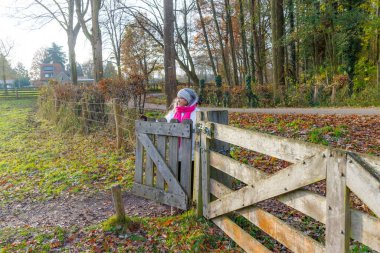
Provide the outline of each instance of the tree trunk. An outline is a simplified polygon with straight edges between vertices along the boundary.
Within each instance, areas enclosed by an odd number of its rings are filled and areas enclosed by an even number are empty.
[[[231,79],[229,69],[229,67],[227,63],[226,56],[224,48],[223,41],[220,30],[219,25],[217,19],[215,7],[214,2],[213,0],[210,1],[211,5],[213,14],[213,19],[215,24],[218,41],[221,52],[222,59],[225,75],[227,80],[228,86],[231,86]]]
[[[175,51],[174,36],[174,19],[173,0],[164,0],[164,57],[165,79],[165,93],[167,96],[167,109],[176,96],[176,78],[175,59],[176,55]]]
[[[77,85],[78,82],[76,81],[78,80],[77,73],[76,55],[75,52],[76,36],[74,36],[71,32],[68,32],[68,42],[69,54],[69,58],[70,70],[71,80],[74,85]]]
[[[248,73],[249,66],[248,55],[247,44],[245,23],[244,20],[244,15],[243,0],[239,0],[239,4],[240,14],[239,18],[240,24],[241,39],[243,55],[243,71],[244,75]]]
[[[255,43],[254,35],[255,29],[255,0],[251,0],[250,3],[249,9],[250,11],[250,31],[251,35],[250,40],[250,51],[249,55],[250,63],[250,74],[253,82],[257,81],[256,80],[256,76],[255,73],[256,69],[255,64],[255,49],[254,51]]]
[[[376,49],[377,67],[377,91],[379,98],[380,96],[380,30],[378,27],[377,31],[376,44]],[[380,16],[380,1],[377,1],[377,6],[378,4],[376,11],[376,15],[378,19]]]
[[[196,0],[196,3],[198,11],[200,18],[200,20],[206,45],[209,56],[210,61],[214,76],[215,78],[217,75],[217,71],[215,66],[214,61],[211,50],[205,25],[201,9],[199,2],[199,0]]]
[[[227,24],[229,32],[230,48],[232,61],[233,67],[233,71],[234,85],[237,86],[239,85],[238,69],[237,64],[235,48],[235,42],[234,38],[232,22],[230,9],[231,7],[229,1],[230,0],[225,0],[224,3],[225,3],[226,19]]]
[[[296,49],[296,44],[294,40],[295,39],[291,39],[290,46],[290,59],[291,73],[291,77],[293,80],[293,81],[297,82],[298,78],[297,76],[297,72]],[[288,0],[289,23],[289,32],[292,36],[292,34],[295,30],[295,26],[294,9],[294,4],[293,0]]]
[[[265,39],[263,35],[262,37],[261,30],[261,19],[260,0],[258,0],[256,4],[255,5],[254,0],[252,0],[252,4],[254,8],[252,12],[255,16],[255,21],[253,24],[253,28],[254,44],[255,48],[254,49],[256,61],[256,71],[257,81],[259,85],[263,85],[264,83],[264,77],[265,55]],[[256,22],[258,22],[259,26],[257,29]],[[256,16],[256,12],[257,14],[257,19]]]
[[[91,1],[92,13],[92,32],[93,38],[92,45],[93,49],[94,65],[94,71],[95,81],[98,82],[103,78],[103,70],[102,49],[102,41],[101,32],[99,24],[99,13],[101,6],[101,0],[93,0]]]
[[[284,35],[284,23],[283,2],[279,0],[271,0],[271,13],[272,23],[271,21],[272,29],[272,54],[273,72],[274,102],[276,103],[280,102],[285,103],[285,84],[284,61],[284,48],[282,40]]]

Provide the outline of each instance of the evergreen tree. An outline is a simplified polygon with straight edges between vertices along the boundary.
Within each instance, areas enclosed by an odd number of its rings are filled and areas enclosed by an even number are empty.
[[[46,49],[46,53],[47,53],[45,58],[43,61],[43,63],[58,63],[62,65],[62,67],[64,67],[66,62],[67,62],[66,54],[62,51],[62,46],[60,46],[53,42],[51,47],[50,47]]]

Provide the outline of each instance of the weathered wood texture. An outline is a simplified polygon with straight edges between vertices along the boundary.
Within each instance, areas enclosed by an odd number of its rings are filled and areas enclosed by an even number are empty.
[[[191,136],[191,130],[189,125],[188,124],[176,123],[171,123],[169,124],[165,122],[154,122],[142,121],[138,120],[135,124],[135,128],[138,133],[145,133],[157,135],[173,136],[177,137],[190,138]]]
[[[174,137],[170,136],[168,138],[168,150],[169,152],[168,165],[176,179],[179,180],[178,175],[178,168],[179,144],[178,137]],[[169,183],[169,192],[170,192],[174,193],[173,188]],[[177,119],[173,119],[169,122],[172,123],[178,123],[178,121]]]
[[[235,145],[274,157],[294,163],[301,161],[316,154],[325,152],[326,148],[322,146],[285,138],[262,133],[241,129],[234,127],[214,123],[215,127],[214,138]]]
[[[121,192],[121,187],[120,185],[116,185],[111,188],[112,194],[113,203],[115,211],[117,221],[121,223],[125,222],[126,218],[125,216],[125,212],[124,205]]]
[[[194,174],[193,195],[193,201],[195,202],[196,206],[196,213],[197,217],[202,217],[203,215],[202,191],[202,176],[201,155],[201,135],[200,130],[196,129],[195,130],[195,137],[194,158]],[[203,112],[199,111],[196,114],[196,122],[200,122],[203,120],[204,114]]]
[[[380,179],[376,178],[376,176],[372,175],[372,171],[366,167],[370,166],[364,162],[360,161],[349,155],[348,159],[347,168],[347,186],[374,212],[377,217],[380,217]]]
[[[221,216],[214,219],[213,220],[214,223],[220,228],[232,239],[242,248],[247,252],[262,253],[268,253],[272,252],[245,231],[242,229],[227,217],[225,216]]]
[[[180,181],[187,195],[187,196],[191,196],[192,192],[191,193],[192,188],[191,184],[192,180],[192,139],[190,138],[181,138],[181,155],[180,153],[181,161],[181,175]],[[185,124],[189,125],[190,131],[191,133],[192,129],[192,120],[183,120],[182,123]]]
[[[370,247],[375,250],[380,251],[380,220],[374,216],[349,208],[349,193],[351,189],[378,217],[380,212],[380,159],[372,156],[351,153],[344,151],[268,135],[217,124],[213,124],[215,129],[210,134],[201,136],[201,153],[199,162],[202,166],[203,206],[204,217],[210,218],[230,236],[236,242],[248,252],[252,253],[253,249],[245,246],[255,242],[244,236],[242,231],[226,216],[232,212],[237,212],[294,252],[349,252],[350,237]],[[326,250],[322,245],[301,233],[270,214],[256,207],[257,202],[274,197],[283,203],[292,207],[321,222],[326,224]],[[251,166],[240,163],[228,157],[209,150],[208,144],[215,138],[258,152],[295,163],[271,176]],[[235,191],[210,177],[210,167],[213,167],[247,184],[247,186]],[[327,193],[326,197],[304,190],[296,190],[304,186],[327,178]],[[218,198],[210,203],[210,194]],[[200,122],[202,128],[210,125],[205,122]]]
[[[317,182],[326,178],[326,160],[322,154],[306,160],[302,163],[298,164],[294,164],[285,169],[282,170],[269,177],[259,180],[253,184],[249,185],[229,194],[224,196],[219,199],[208,204],[207,208],[204,212],[207,218],[211,218],[231,212],[254,204],[261,201],[292,191],[304,186]]]
[[[158,189],[154,187],[144,185],[136,183],[134,183],[133,188],[134,194],[149,199],[154,200],[160,203],[176,207],[183,210],[187,210],[188,208],[188,199],[186,195],[180,195],[168,192],[163,191],[165,190]]]
[[[135,194],[147,198],[169,205],[186,210],[189,207],[188,202],[191,198],[191,147],[192,143],[191,140],[192,124],[191,120],[180,123],[175,120],[168,124],[165,119],[160,119],[159,122],[146,121],[136,121],[136,160],[135,183],[133,189]],[[182,157],[184,161],[181,161],[184,171],[181,181],[178,177],[178,173],[179,149],[180,144],[183,152]],[[144,165],[144,150],[146,155],[145,160],[145,168]],[[178,138],[182,137],[180,143]]]
[[[154,164],[152,160],[149,155],[149,154],[146,153],[145,162],[146,160],[145,169],[145,185],[152,186],[153,186],[154,182]],[[151,139],[152,143],[155,143],[155,135],[149,134],[148,133],[148,137]],[[147,121],[150,122],[155,122],[156,120],[152,118],[148,118]]]
[[[210,189],[209,191],[210,183],[210,175],[209,154],[209,149],[210,145],[209,140],[205,134],[202,134],[200,140],[201,138],[201,149],[200,147],[201,155],[201,168],[202,174],[201,173],[202,184],[201,182],[202,190],[202,194],[203,214],[205,217],[209,217],[208,216],[207,212],[210,200]]]
[[[289,249],[295,252],[324,252],[324,248],[321,244],[310,238],[302,234],[302,233],[288,225],[279,219],[272,215],[259,208],[253,207],[249,207],[239,210],[238,213],[240,214],[262,230],[269,235],[277,240]],[[232,192],[231,190],[218,182],[212,179],[211,180],[210,185],[211,185],[210,189],[212,194],[219,198],[224,195]]]
[[[340,253],[349,252],[350,234],[349,191],[346,186],[346,164],[347,158],[345,153],[337,151],[331,151],[327,164],[326,193],[327,206],[326,228],[326,251]]]
[[[205,111],[204,114],[203,121],[206,122],[211,122],[220,124],[224,125],[228,125],[228,111],[226,110],[219,110],[217,111]],[[211,167],[210,174],[211,178],[212,178],[216,179],[221,182],[225,185],[231,188],[232,188],[233,177],[232,177],[220,170],[216,170],[212,168]],[[210,149],[223,154],[229,154],[230,146],[229,142],[220,141],[216,139],[211,139],[210,142]]]

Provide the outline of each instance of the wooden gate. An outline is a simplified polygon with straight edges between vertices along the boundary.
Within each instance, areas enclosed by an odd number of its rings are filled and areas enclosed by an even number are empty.
[[[201,183],[198,187],[199,192],[194,194],[197,204],[197,208],[206,218],[210,219],[247,252],[269,252],[271,251],[240,227],[230,218],[232,214],[241,215],[257,227],[292,251],[297,252],[319,252],[338,253],[349,252],[350,238],[360,242],[375,250],[380,251],[380,187],[380,158],[333,149],[327,147],[251,131],[214,123],[197,121],[197,141],[195,159],[195,182]],[[256,206],[257,202],[273,198],[287,205],[326,225],[325,244],[319,243],[273,215]],[[210,140],[217,140],[221,141],[290,162],[290,166],[276,173],[270,175],[233,159],[210,150]],[[247,185],[237,190],[233,190],[210,176],[210,167],[222,171]],[[373,211],[373,215],[349,208],[349,195],[351,191]],[[303,187],[326,179],[326,197],[304,189]]]
[[[189,209],[189,201],[191,197],[192,159],[192,120],[185,120],[180,124],[176,119],[167,124],[166,119],[162,119],[158,122],[146,121],[136,121],[135,125],[136,133],[136,142],[135,179],[133,190],[136,195],[140,196],[165,204],[185,210]],[[179,159],[181,162],[181,169],[178,168]],[[179,153],[179,144],[181,153]]]

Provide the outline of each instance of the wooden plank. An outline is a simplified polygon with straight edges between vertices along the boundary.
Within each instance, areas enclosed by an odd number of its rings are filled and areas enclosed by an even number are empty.
[[[293,192],[279,196],[277,200],[311,217],[316,220],[325,224],[326,222],[326,198],[320,195],[307,190],[298,190]]]
[[[181,141],[181,150],[182,154],[180,154],[181,158],[181,177],[180,182],[188,197],[191,199],[192,189],[191,183],[192,181],[192,149],[192,139],[190,138],[182,138]],[[192,129],[192,120],[183,120],[182,124],[187,124],[191,127],[189,128]]]
[[[139,120],[135,122],[135,127],[137,132],[140,133],[145,133],[158,135],[173,136],[179,137],[190,138],[191,134],[189,126],[179,123],[169,123],[171,124],[164,122],[153,122],[141,121]]]
[[[368,246],[372,249],[380,253],[380,220],[374,217],[360,211],[351,209],[351,237],[356,240]]]
[[[244,250],[247,252],[258,253],[267,253],[272,252],[241,228],[228,218],[229,217],[223,216],[221,216],[211,220],[220,228],[233,240]]]
[[[326,224],[326,198],[313,192],[306,190],[298,190],[279,196],[277,199],[281,202],[305,214],[322,223]],[[351,237],[356,240],[370,247],[375,250],[380,252],[380,232],[380,220],[362,212],[352,209],[351,210]],[[234,167],[238,168],[241,166],[236,161],[229,158],[225,159],[222,155],[211,152],[210,157],[210,165],[215,167],[224,166],[223,170],[227,173],[228,167]],[[240,176],[233,175],[246,184],[251,184],[256,180],[252,180],[253,176],[248,176],[244,177],[244,174],[249,175],[245,172]],[[247,165],[242,164],[243,167],[248,166],[246,169],[240,169],[249,171],[253,170],[261,176],[258,177],[265,177],[267,174]],[[219,183],[214,182],[211,186],[211,192],[217,191],[212,186]],[[220,187],[216,188],[220,190]]]
[[[201,145],[201,131],[197,129],[195,129],[195,137],[194,158],[194,175],[193,196],[193,201],[195,202],[196,206],[196,213],[197,217],[202,217],[203,215],[202,191],[202,181],[201,158],[201,153],[200,149]],[[199,122],[203,120],[203,112],[199,111],[197,112],[196,113],[196,122]]]
[[[333,149],[327,161],[326,196],[327,207],[326,218],[326,252],[342,253],[349,252],[350,236],[350,220],[349,197],[349,191],[346,185],[346,168],[347,160],[346,153],[334,150]]]
[[[178,141],[178,137],[168,137],[168,144],[169,154],[168,161],[168,165],[176,179],[179,181],[178,178],[178,148],[179,150]],[[168,188],[169,192],[173,192],[173,186],[170,184],[168,184]],[[173,119],[169,122],[172,123],[178,123],[178,121],[177,119]]]
[[[165,162],[166,162],[166,158],[165,160],[166,154],[166,136],[162,135],[157,135],[156,137],[157,149],[159,153]],[[165,186],[165,182],[163,177],[160,172],[160,170],[156,170],[156,187],[163,190]],[[166,119],[162,118],[164,119],[159,119],[159,122],[167,122]]]
[[[201,175],[202,181],[202,196],[203,212],[203,216],[204,216],[209,219],[210,218],[207,211],[210,200],[209,182],[210,176],[209,155],[209,149],[210,145],[209,140],[204,132],[201,136],[201,159],[202,177]]]
[[[358,157],[359,155],[361,159],[370,166],[371,166],[373,171],[377,174],[377,178],[379,178],[380,176],[380,157],[372,155],[364,154],[355,153]],[[349,152],[349,155],[351,155],[354,153],[352,152]]]
[[[349,155],[348,159],[347,168],[347,185],[351,190],[353,192],[374,212],[377,217],[380,217],[380,181],[375,178],[371,173],[364,168],[364,166],[351,156]]]
[[[204,117],[204,121],[207,122],[211,122],[226,125],[228,125],[228,111],[226,110],[214,110],[210,111],[205,111]],[[232,188],[233,180],[233,178],[220,170],[216,170],[212,167],[210,173],[212,179],[213,178],[217,180],[230,188]],[[211,139],[210,142],[210,149],[223,154],[228,154],[230,149],[230,144],[227,142],[220,141],[215,139]]]
[[[137,183],[142,183],[143,179],[143,152],[144,154],[143,146],[139,140],[140,139],[136,138],[136,150],[135,155],[136,153],[135,162],[135,180],[133,180]]]
[[[180,195],[172,193],[166,192],[163,190],[148,186],[136,183],[134,183],[133,188],[133,192],[134,194],[154,201],[171,206],[184,210],[188,210],[188,200],[187,196]]]
[[[294,163],[301,161],[316,154],[319,154],[325,152],[327,148],[323,146],[277,136],[242,129],[230,126],[223,125],[215,123],[214,136],[215,139],[223,141],[251,150],[274,157]]]
[[[264,173],[246,164],[241,163],[233,159],[215,152],[210,151],[210,165],[215,168],[222,171],[227,174],[247,184],[252,184],[257,181],[268,176]]]
[[[253,207],[249,207],[244,209],[239,210],[238,213],[240,214],[273,238],[275,239],[294,252],[325,252],[323,245],[314,240],[288,225],[276,217],[270,214],[259,208]],[[216,181],[211,179],[210,185],[211,193],[215,196],[219,198],[224,195],[233,192],[228,187],[224,186]]]
[[[322,223],[326,224],[326,198],[318,194],[305,190],[299,190],[276,198],[283,203],[305,214]],[[372,249],[380,252],[380,220],[374,217],[360,211],[354,209],[350,209],[351,215],[351,238],[360,242],[372,248]]]
[[[154,182],[154,166],[153,162],[148,153],[146,153],[146,160],[145,177],[145,184],[149,186],[153,186]],[[154,142],[154,135],[150,134],[148,136],[151,140],[153,144]],[[154,121],[154,122],[157,120],[150,118],[146,119],[151,122]]]
[[[267,178],[258,181],[253,185],[249,185],[238,190],[210,203],[204,213],[206,213],[208,218],[212,218],[221,215],[252,205],[260,201],[274,197],[297,189],[324,179],[326,178],[326,160],[324,154],[319,154],[314,157],[307,159],[303,162],[299,164],[293,164],[286,169],[282,170]]]
[[[155,164],[158,170],[163,177],[166,182],[173,185],[173,190],[174,190],[176,194],[185,196],[186,195],[184,191],[176,179],[167,165],[165,161],[158,151],[155,148],[153,144],[146,134],[137,133],[136,137],[140,140],[146,151],[148,153]]]

